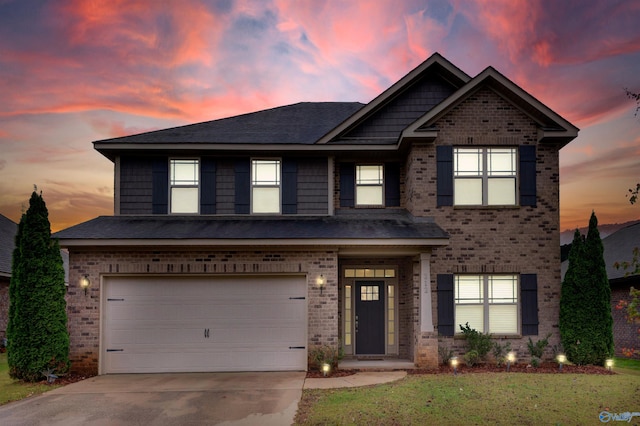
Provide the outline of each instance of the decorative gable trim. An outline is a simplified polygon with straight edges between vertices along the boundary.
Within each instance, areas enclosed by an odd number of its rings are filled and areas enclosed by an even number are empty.
[[[459,87],[470,81],[471,77],[458,68],[438,53],[435,53],[425,61],[362,108],[355,113],[341,124],[322,137],[316,144],[325,144],[337,138],[342,134],[355,127],[362,122],[368,117],[402,92],[406,90],[429,69],[436,68],[441,72],[442,77],[451,82],[454,86]]]
[[[482,87],[489,87],[496,93],[531,118],[540,126],[539,142],[556,142],[564,146],[577,136],[579,129],[539,101],[493,68],[488,67],[452,95],[409,126],[402,132],[401,141],[405,139],[433,139],[437,138],[438,130],[432,127],[437,121]]]

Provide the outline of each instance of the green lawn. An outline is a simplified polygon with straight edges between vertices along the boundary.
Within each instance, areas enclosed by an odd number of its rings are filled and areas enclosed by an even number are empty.
[[[40,394],[53,389],[61,386],[59,385],[51,385],[44,383],[24,383],[10,378],[8,372],[7,353],[0,353],[0,405],[13,401],[19,400],[34,395]]]
[[[478,373],[459,375],[411,375],[400,381],[391,384],[361,388],[325,390],[304,390],[296,424],[359,424],[382,425],[427,424],[449,425],[466,424],[515,424],[526,425],[549,424],[600,424],[599,413],[606,410],[612,413],[640,412],[640,376],[623,374],[608,375],[498,373]],[[636,416],[631,424],[640,424],[640,418]]]

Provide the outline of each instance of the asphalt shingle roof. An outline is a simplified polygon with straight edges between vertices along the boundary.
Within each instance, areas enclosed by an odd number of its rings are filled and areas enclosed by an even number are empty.
[[[12,255],[15,244],[15,236],[18,229],[18,225],[6,217],[0,214],[0,274],[7,275],[11,274]]]
[[[632,259],[632,252],[635,247],[640,247],[640,222],[623,228],[608,236],[602,240],[604,251],[604,257],[609,280],[623,278],[626,272],[623,268],[618,269],[613,266],[617,262],[628,261],[629,263]]]
[[[406,239],[448,239],[448,234],[432,221],[417,221],[405,214],[390,214],[371,217],[362,215],[354,215],[318,217],[252,217],[178,216],[103,216],[58,232],[54,235],[64,246],[64,240],[75,239],[104,240],[117,239],[166,239],[173,240],[188,239],[259,240],[298,239],[356,239],[363,240]]]
[[[239,144],[312,144],[364,106],[358,102],[302,102],[294,104],[216,120],[117,138],[95,141],[100,144],[141,143],[198,143]]]

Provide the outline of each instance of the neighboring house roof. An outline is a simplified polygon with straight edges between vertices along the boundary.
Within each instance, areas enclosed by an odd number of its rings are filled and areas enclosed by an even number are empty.
[[[263,217],[171,216],[103,216],[58,232],[53,236],[65,242],[64,246],[83,245],[240,245],[299,245],[334,244],[363,246],[398,245],[448,245],[448,234],[432,221],[414,218],[403,212],[387,214],[353,214],[319,217]]]
[[[13,250],[15,245],[15,236],[17,233],[18,225],[6,217],[0,214],[0,276],[10,277],[11,275]]]
[[[617,281],[624,280],[626,272],[624,269],[615,267],[616,262],[631,261],[633,256],[633,249],[640,246],[640,222],[620,229],[602,240],[604,251],[604,259],[607,272],[607,276],[610,281]],[[569,260],[564,260],[561,265],[561,275],[563,280],[569,264]]]
[[[612,234],[602,240],[604,248],[604,257],[607,270],[607,275],[610,280],[615,280],[625,278],[626,271],[621,268],[615,268],[615,263],[624,261],[631,262],[633,255],[633,249],[637,247],[640,248],[640,222],[623,228]]]
[[[15,239],[18,229],[18,225],[11,220],[0,214],[0,276],[11,277],[12,267],[12,258],[15,245]],[[69,255],[66,250],[60,250],[61,256],[63,261],[63,265],[65,273],[65,283],[68,283],[68,275]]]

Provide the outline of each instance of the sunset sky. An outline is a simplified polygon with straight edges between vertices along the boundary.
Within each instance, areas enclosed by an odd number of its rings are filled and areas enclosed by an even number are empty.
[[[625,96],[624,88],[640,93],[640,1],[553,0],[539,1],[392,0],[360,1],[304,0],[209,1],[127,0],[0,0],[0,212],[17,223],[35,185],[43,192],[54,231],[113,212],[113,164],[94,150],[91,141],[209,120],[304,101],[357,101],[366,103],[437,51],[472,77],[490,65],[581,129],[579,137],[561,151],[561,230],[586,225],[593,209],[601,224],[640,219],[640,206],[629,204],[626,191],[640,181],[640,113],[634,117],[636,103]]]

